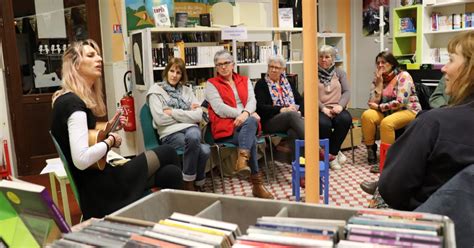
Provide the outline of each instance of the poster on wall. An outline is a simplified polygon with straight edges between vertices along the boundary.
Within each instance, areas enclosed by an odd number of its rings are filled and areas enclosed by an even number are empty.
[[[364,36],[369,36],[378,35],[380,30],[379,23],[379,7],[382,6],[384,7],[384,15],[383,19],[385,23],[384,28],[384,34],[387,34],[389,31],[389,16],[390,10],[389,8],[390,4],[390,0],[363,0],[363,32]]]
[[[143,49],[143,44],[142,33],[139,32],[137,33],[132,34],[132,42],[131,47],[132,45],[133,61],[133,66],[132,70],[134,77],[133,77],[135,85],[138,88],[143,87],[145,86],[144,75],[144,66],[142,53]]]
[[[159,7],[161,5],[166,5],[168,9],[168,13],[174,13],[174,0],[125,0],[128,32],[149,27],[155,27],[154,13],[153,8]]]

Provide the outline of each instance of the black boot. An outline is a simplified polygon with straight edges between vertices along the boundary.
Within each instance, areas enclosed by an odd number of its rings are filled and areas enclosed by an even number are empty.
[[[378,185],[378,180],[376,181],[363,181],[360,185],[361,189],[365,192],[372,195],[374,194],[376,189]]]
[[[367,145],[368,161],[369,164],[373,164],[377,163],[377,145],[375,144],[371,145]]]

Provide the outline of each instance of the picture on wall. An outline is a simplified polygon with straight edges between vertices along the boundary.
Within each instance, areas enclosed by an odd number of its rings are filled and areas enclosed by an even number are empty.
[[[382,6],[384,7],[384,15],[383,19],[385,24],[384,27],[384,34],[387,34],[389,31],[389,16],[390,10],[389,8],[390,4],[390,0],[363,0],[363,32],[364,36],[378,35],[380,30],[379,25],[379,7]]]
[[[133,77],[135,85],[138,86],[145,86],[144,75],[144,66],[142,52],[143,48],[142,37],[142,33],[138,33],[132,34],[132,44],[131,44],[133,52],[133,73],[134,77]]]
[[[128,32],[149,27],[155,27],[153,8],[162,5],[166,5],[168,8],[168,13],[173,17],[174,9],[174,0],[125,0],[126,9],[127,23]]]

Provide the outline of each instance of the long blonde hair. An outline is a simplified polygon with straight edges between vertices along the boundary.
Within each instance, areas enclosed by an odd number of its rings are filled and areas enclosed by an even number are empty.
[[[100,117],[106,115],[106,109],[104,99],[103,87],[101,77],[99,77],[92,87],[88,87],[84,78],[78,71],[84,55],[84,46],[90,46],[100,55],[100,49],[96,42],[90,39],[73,42],[63,55],[62,72],[62,88],[53,94],[53,104],[58,97],[66,93],[71,92],[77,95],[82,100],[85,102],[87,108],[91,109],[94,115]]]
[[[474,94],[474,60],[473,56],[474,46],[474,31],[467,31],[455,36],[454,38],[449,41],[448,46],[448,53],[455,53],[462,56],[464,59],[464,66],[461,67],[458,75],[456,78],[450,79],[451,88],[450,95],[450,105],[457,105],[462,103],[470,96]]]

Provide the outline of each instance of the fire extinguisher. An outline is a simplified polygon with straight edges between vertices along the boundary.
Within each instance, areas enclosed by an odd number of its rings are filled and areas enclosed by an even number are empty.
[[[125,131],[131,132],[136,130],[135,111],[134,103],[134,99],[132,96],[132,92],[128,91],[127,82],[127,75],[131,73],[131,71],[127,71],[124,75],[124,85],[126,93],[120,101],[120,105],[121,105],[123,111],[122,115],[126,117],[126,122],[123,128],[124,128]]]

